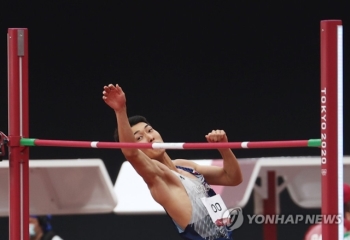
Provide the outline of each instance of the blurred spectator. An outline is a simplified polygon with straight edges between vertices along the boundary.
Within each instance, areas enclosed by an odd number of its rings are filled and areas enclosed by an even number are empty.
[[[29,228],[30,240],[64,240],[60,237],[53,231],[51,223],[51,215],[46,215],[48,216],[30,216],[29,223]]]

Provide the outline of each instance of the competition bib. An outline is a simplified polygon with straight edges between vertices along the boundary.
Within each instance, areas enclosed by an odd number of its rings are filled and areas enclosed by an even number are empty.
[[[215,224],[222,219],[225,212],[226,212],[227,208],[220,195],[218,194],[211,197],[205,197],[201,198],[202,203],[203,203],[207,210],[212,220]]]

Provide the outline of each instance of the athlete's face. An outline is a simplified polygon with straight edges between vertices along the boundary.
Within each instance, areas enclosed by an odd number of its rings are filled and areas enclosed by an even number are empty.
[[[159,133],[155,130],[149,125],[143,122],[141,122],[131,127],[132,131],[133,131],[136,142],[141,143],[161,143],[164,141],[163,140]],[[157,159],[158,155],[159,156],[166,151],[163,149],[139,149],[143,152],[149,157],[152,159]]]

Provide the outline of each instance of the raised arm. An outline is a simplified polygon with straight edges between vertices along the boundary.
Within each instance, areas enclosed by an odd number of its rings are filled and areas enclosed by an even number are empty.
[[[119,136],[120,142],[136,142],[135,138],[128,120],[126,102],[126,98],[125,94],[122,89],[118,84],[116,85],[109,84],[108,86],[104,86],[103,95],[103,99],[107,105],[111,107],[114,111],[116,116]],[[144,180],[147,184],[151,184],[154,181],[155,177],[162,173],[161,171],[155,162],[142,152],[138,149],[134,148],[126,149],[121,149],[125,157],[132,165],[138,173]]]
[[[235,186],[241,183],[243,179],[240,167],[238,162],[236,158],[231,149],[218,149],[223,159],[223,167],[213,166],[209,166],[199,165],[193,162],[189,161],[180,161],[184,164],[193,168],[198,172],[203,175],[208,183],[212,185]],[[208,142],[228,142],[226,134],[223,130],[214,130],[205,136]]]

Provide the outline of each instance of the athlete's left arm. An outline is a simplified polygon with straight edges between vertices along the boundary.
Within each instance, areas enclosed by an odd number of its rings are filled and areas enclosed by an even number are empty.
[[[218,149],[223,159],[223,167],[213,166],[207,166],[195,164],[194,168],[198,172],[204,176],[206,180],[209,184],[214,185],[234,186],[239,185],[243,180],[241,171],[240,166],[234,154],[231,149]],[[228,142],[226,134],[223,130],[214,130],[205,136],[208,142]]]

